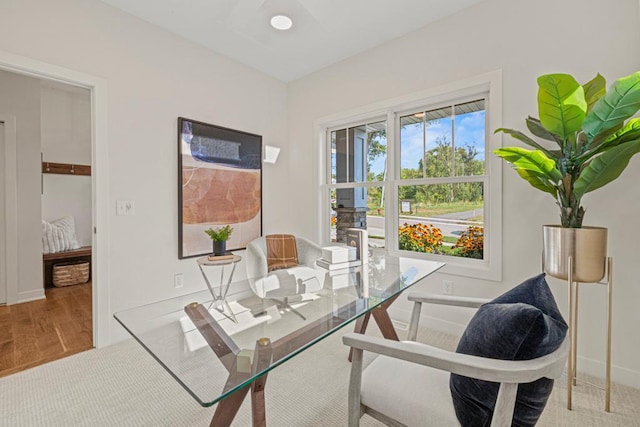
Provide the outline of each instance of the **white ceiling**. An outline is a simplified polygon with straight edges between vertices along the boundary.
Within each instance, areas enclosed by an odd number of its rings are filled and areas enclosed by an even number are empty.
[[[187,0],[101,0],[106,3],[265,73],[285,82],[289,82],[363,51],[418,29],[430,23],[477,3],[483,0]],[[270,17],[277,13],[285,13],[294,20],[293,29],[284,32],[273,29],[269,24]]]

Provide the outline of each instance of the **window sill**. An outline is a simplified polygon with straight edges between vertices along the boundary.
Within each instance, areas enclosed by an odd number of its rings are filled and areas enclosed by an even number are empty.
[[[481,260],[441,255],[436,255],[406,251],[390,251],[387,252],[391,255],[403,257],[407,258],[424,259],[435,261],[444,262],[445,266],[440,271],[441,273],[453,275],[493,281],[499,282],[502,281],[502,270],[497,266],[493,265],[487,260]]]

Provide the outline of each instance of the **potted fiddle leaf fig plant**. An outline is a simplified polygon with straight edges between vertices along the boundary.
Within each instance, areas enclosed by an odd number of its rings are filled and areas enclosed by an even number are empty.
[[[226,242],[230,237],[234,229],[230,225],[226,225],[226,226],[213,229],[213,228],[206,229],[205,232],[212,239],[213,245],[213,254],[217,256],[226,254]]]
[[[640,118],[632,118],[640,109],[640,70],[615,81],[607,92],[605,79],[599,74],[587,83],[581,85],[569,74],[549,74],[538,77],[538,118],[528,117],[525,121],[528,129],[535,139],[517,130],[501,128],[494,131],[507,134],[532,148],[508,147],[498,149],[493,152],[512,165],[518,174],[535,188],[551,195],[560,209],[561,226],[544,226],[544,255],[545,271],[556,277],[567,278],[567,260],[570,255],[573,260],[574,281],[591,282],[601,280],[604,276],[606,252],[606,228],[594,227],[583,227],[584,209],[581,201],[586,194],[604,186],[618,178],[634,155],[640,151]],[[586,253],[597,247],[591,256]]]

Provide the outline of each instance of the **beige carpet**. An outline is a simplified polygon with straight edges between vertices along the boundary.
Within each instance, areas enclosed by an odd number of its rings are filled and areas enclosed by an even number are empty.
[[[209,426],[214,408],[203,408],[132,339],[103,349],[90,351],[0,379],[0,426]],[[272,426],[346,426],[346,405],[349,365],[346,359],[346,350],[338,333],[315,346],[273,371],[267,380],[267,425]],[[603,391],[581,385],[574,389],[574,411],[565,410],[566,388],[563,381],[558,381],[539,426],[640,426],[640,390],[614,385],[612,400],[612,412],[608,414],[602,411]],[[455,344],[455,338],[434,332],[421,331],[421,339],[450,349]],[[250,405],[245,402],[233,426],[250,426]],[[365,416],[361,425],[368,427],[382,425]]]

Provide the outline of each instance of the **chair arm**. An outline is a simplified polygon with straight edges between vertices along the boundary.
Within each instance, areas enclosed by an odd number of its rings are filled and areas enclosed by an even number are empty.
[[[353,348],[371,352],[423,365],[468,377],[489,381],[503,383],[528,383],[543,377],[552,378],[558,378],[562,373],[569,349],[569,341],[567,337],[559,348],[551,354],[534,359],[514,361],[493,359],[452,352],[425,344],[414,342],[400,342],[377,337],[353,333],[343,335],[343,343]]]
[[[409,329],[407,339],[414,341],[417,339],[418,326],[420,319],[422,303],[436,304],[441,305],[454,306],[470,308],[477,308],[489,301],[488,299],[480,298],[441,295],[416,292],[412,292],[408,294],[408,300],[414,302],[414,306],[409,325]]]
[[[322,254],[322,250],[320,246],[309,240],[305,238],[301,237],[296,237],[296,243],[298,255],[298,262],[303,265],[314,266],[316,260],[321,258]]]
[[[483,298],[468,297],[454,296],[431,294],[416,292],[412,292],[408,294],[408,300],[415,302],[454,306],[474,308],[478,308],[483,304],[491,300]]]
[[[268,272],[268,268],[264,238],[260,238],[248,243],[246,250],[246,262],[247,278],[254,279],[265,277]]]

